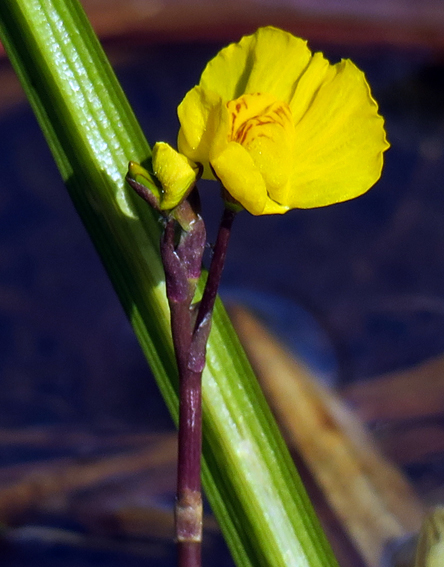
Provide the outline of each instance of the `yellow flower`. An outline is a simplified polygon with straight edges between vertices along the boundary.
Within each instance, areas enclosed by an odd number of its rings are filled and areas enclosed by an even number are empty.
[[[152,159],[152,172],[157,180],[157,184],[153,179],[152,174],[138,163],[130,161],[126,178],[128,182],[139,195],[148,202],[158,211],[169,211],[181,203],[188,195],[194,187],[200,168],[183,155],[179,153],[168,144],[164,142],[158,142],[153,146]]]
[[[266,27],[221,50],[207,65],[197,86],[188,92],[177,111],[181,125],[178,140],[179,151],[203,167],[203,178],[219,179],[231,197],[254,215],[284,213],[289,209],[319,207],[351,199],[365,193],[380,177],[383,161],[383,153],[388,147],[381,117],[363,73],[348,59],[332,66],[320,53],[312,54],[303,40],[276,28]]]
[[[193,164],[183,155],[177,152],[168,144],[164,142],[158,142],[153,146],[152,164],[154,173],[162,187],[162,193],[160,197],[160,209],[165,210],[172,209],[184,200],[194,185],[196,178],[197,168],[193,168]]]

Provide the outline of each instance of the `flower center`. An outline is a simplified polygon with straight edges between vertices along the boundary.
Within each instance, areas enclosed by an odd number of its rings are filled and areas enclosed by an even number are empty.
[[[291,109],[285,102],[277,100],[273,95],[261,93],[247,94],[227,103],[229,122],[228,141],[238,143],[244,147],[250,155],[266,182],[270,193],[280,194],[286,186],[292,171],[293,163],[292,156],[295,138],[295,131]]]
[[[273,138],[276,134],[281,135],[286,132],[289,133],[293,131],[292,114],[288,105],[284,102],[276,100],[274,96],[260,93],[247,94],[227,103],[227,107],[230,115],[231,127],[229,136],[231,141],[235,141],[247,147],[258,137]]]

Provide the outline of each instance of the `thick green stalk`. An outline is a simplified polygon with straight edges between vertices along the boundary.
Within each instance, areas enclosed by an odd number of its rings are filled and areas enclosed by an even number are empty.
[[[129,159],[144,163],[150,155],[150,150],[124,95],[77,0],[0,0],[0,29],[1,39],[26,91],[77,209],[97,248],[154,373],[173,418],[177,420],[177,379],[169,327],[169,315],[162,267],[159,257],[159,226],[149,207],[125,187],[124,179]],[[203,381],[204,447],[204,487],[238,565],[243,567],[264,566],[282,567],[297,566],[324,567],[336,564],[252,372],[221,304],[217,301]]]

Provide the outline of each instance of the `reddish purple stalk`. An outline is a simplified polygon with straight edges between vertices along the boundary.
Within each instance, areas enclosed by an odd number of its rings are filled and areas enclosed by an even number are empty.
[[[205,290],[194,321],[193,312],[191,304],[200,271],[201,262],[205,241],[205,228],[199,216],[196,224],[191,225],[189,231],[183,231],[179,243],[175,244],[175,221],[171,219],[166,226],[161,248],[166,277],[167,291],[171,314],[171,325],[176,358],[179,375],[179,423],[178,446],[177,489],[175,513],[175,526],[178,549],[178,567],[201,567],[202,515],[201,476],[202,425],[201,392],[201,377],[205,364],[206,346],[211,324],[211,317],[225,261],[227,248],[233,221],[236,213],[229,209],[225,209],[222,218],[214,250]]]

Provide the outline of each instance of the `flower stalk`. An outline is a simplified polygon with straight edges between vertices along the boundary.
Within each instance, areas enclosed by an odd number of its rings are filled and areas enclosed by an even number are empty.
[[[176,228],[184,216],[191,217],[193,210],[188,200],[182,203],[167,221],[161,243],[161,255],[165,271],[167,293],[171,314],[171,327],[179,378],[179,422],[178,445],[177,484],[175,512],[175,533],[178,551],[178,567],[201,567],[202,521],[201,468],[202,440],[202,373],[205,366],[206,347],[211,326],[211,318],[224,265],[232,226],[236,213],[228,207],[224,210],[202,299],[196,307],[192,303],[200,273],[206,233],[202,218],[197,212],[193,221],[186,223],[188,230],[181,229],[179,241],[176,246]]]

